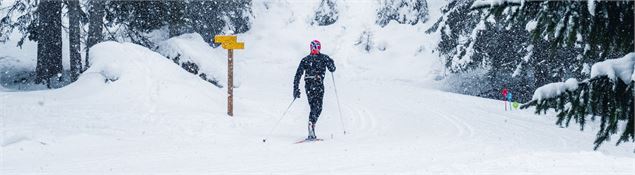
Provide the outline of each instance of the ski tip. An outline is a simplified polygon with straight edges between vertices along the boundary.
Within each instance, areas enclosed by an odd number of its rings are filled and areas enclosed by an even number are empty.
[[[312,142],[323,141],[325,140],[321,139],[317,138],[318,139],[307,139],[301,140],[297,142],[294,143],[296,144],[308,142]]]

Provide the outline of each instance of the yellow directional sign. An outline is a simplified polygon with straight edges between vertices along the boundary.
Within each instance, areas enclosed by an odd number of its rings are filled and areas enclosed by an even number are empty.
[[[242,42],[238,43],[238,42],[234,43],[223,43],[222,46],[224,49],[244,49],[244,43]]]
[[[216,35],[214,38],[215,43],[233,43],[237,42],[237,36],[233,35]]]
[[[217,43],[221,43],[223,48],[226,49],[244,49],[244,43],[242,42],[237,42],[237,36],[233,35],[218,35],[214,37],[215,42]]]

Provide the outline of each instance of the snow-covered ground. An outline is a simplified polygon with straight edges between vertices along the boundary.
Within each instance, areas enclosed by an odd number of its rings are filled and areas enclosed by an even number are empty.
[[[434,73],[439,66],[438,57],[432,51],[438,36],[424,33],[432,21],[414,26],[393,24],[379,29],[369,17],[374,14],[375,4],[364,1],[346,1],[337,23],[324,27],[309,26],[310,14],[318,2],[254,2],[255,19],[251,31],[239,35],[238,40],[246,43],[246,49],[235,52],[236,74],[241,84],[235,91],[235,117],[226,116],[225,91],[187,72],[160,54],[134,44],[109,42],[98,44],[91,52],[93,66],[74,83],[56,90],[21,92],[0,91],[1,142],[0,147],[0,173],[5,174],[72,174],[272,174],[394,174],[398,173],[431,174],[634,174],[635,166],[632,141],[619,145],[605,144],[597,151],[592,151],[596,128],[590,125],[581,133],[577,127],[558,128],[553,117],[534,115],[532,110],[520,111],[504,111],[503,102],[434,90]],[[331,76],[325,80],[326,91],[323,112],[318,122],[317,136],[326,139],[321,142],[293,144],[307,136],[306,125],[309,108],[304,93],[272,133],[268,135],[292,99],[292,79],[299,61],[308,51],[308,41],[321,39],[323,51],[334,59],[338,68],[335,75],[342,111],[340,119]],[[371,31],[376,47],[386,47],[385,52],[378,49],[367,52],[355,44],[363,31]],[[432,20],[439,16],[439,8],[445,2],[429,1]],[[225,50],[219,48],[210,50],[217,59],[225,59]]]

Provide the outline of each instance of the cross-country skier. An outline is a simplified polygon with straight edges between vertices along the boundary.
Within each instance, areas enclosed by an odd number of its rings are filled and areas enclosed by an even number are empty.
[[[294,98],[300,98],[299,81],[303,74],[305,74],[304,78],[305,82],[305,88],[307,95],[310,108],[308,127],[309,134],[307,140],[313,140],[317,139],[315,133],[315,125],[322,110],[324,87],[323,81],[325,76],[325,71],[328,67],[329,72],[334,72],[336,68],[332,59],[327,55],[320,53],[321,45],[318,40],[313,40],[310,44],[310,54],[304,57],[301,61],[297,69],[294,80],[294,92],[293,94]]]

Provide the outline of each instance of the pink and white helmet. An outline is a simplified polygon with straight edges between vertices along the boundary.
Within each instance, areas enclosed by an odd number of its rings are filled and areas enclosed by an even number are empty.
[[[319,54],[321,49],[321,45],[320,41],[316,40],[312,40],[314,41],[311,41],[310,46],[310,50],[312,55]]]

